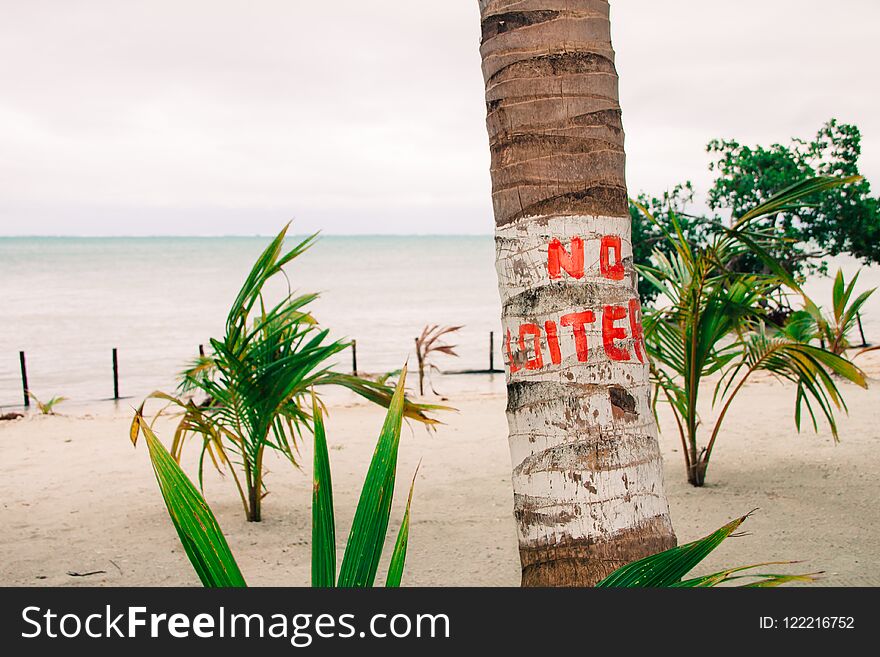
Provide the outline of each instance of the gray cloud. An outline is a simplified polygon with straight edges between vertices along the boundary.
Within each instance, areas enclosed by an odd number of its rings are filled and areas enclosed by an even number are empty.
[[[423,2],[342,0],[328,5],[287,0],[146,2],[33,0],[26,3],[5,2],[0,27],[0,234],[187,234],[268,233],[293,216],[302,231],[321,228],[328,232],[487,233],[492,228],[476,1]],[[734,136],[748,142],[782,140],[794,135],[810,136],[831,115],[860,124],[865,133],[863,168],[868,176],[880,177],[880,98],[873,82],[879,48],[875,34],[880,6],[871,0],[702,2],[678,0],[619,0],[612,2],[628,142],[630,187],[658,191],[688,177],[703,185],[709,180],[703,146],[713,136]]]

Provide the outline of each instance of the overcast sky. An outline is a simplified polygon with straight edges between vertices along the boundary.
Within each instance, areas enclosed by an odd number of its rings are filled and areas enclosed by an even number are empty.
[[[480,57],[477,0],[336,0],[331,3],[294,0],[53,0],[0,0],[0,234],[134,235],[167,234],[268,234],[293,217],[297,232],[321,229],[328,233],[489,233],[493,229]],[[880,3],[875,0],[611,0],[627,141],[629,191],[659,191],[688,178],[704,190],[710,181],[704,147],[710,137],[735,137],[749,144],[812,136],[830,116],[858,124],[864,132],[862,171],[880,185],[880,91],[878,85]]]

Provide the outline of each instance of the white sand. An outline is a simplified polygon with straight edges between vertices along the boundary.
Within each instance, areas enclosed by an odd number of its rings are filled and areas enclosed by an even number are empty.
[[[686,485],[679,441],[669,414],[663,413],[661,443],[666,459],[666,478],[673,519],[680,540],[692,540],[757,507],[761,510],[746,524],[749,536],[729,541],[705,564],[709,567],[782,559],[801,559],[800,571],[826,570],[826,585],[880,585],[880,507],[877,502],[880,479],[880,358],[867,357],[862,364],[874,379],[869,392],[844,384],[851,416],[840,419],[842,442],[836,446],[825,428],[818,436],[809,429],[798,435],[792,421],[793,388],[766,379],[746,387],[730,414],[710,467],[708,487],[698,490]],[[168,518],[150,469],[144,444],[133,450],[127,436],[129,417],[121,412],[117,417],[35,417],[0,424],[0,585],[198,585]],[[459,409],[434,436],[418,426],[406,432],[400,455],[398,496],[390,530],[396,532],[412,471],[422,458],[416,489],[405,585],[462,585],[514,586],[519,584],[519,567],[513,519],[503,395],[488,394],[450,400]],[[311,449],[303,447],[303,472],[273,457],[262,524],[247,524],[232,484],[209,471],[206,481],[207,494],[250,585],[308,585],[309,575]],[[384,414],[380,409],[358,403],[334,408],[328,424],[336,501],[340,554],[363,477]],[[198,448],[192,443],[184,466],[194,474]],[[160,425],[160,435],[168,439],[170,425]],[[70,575],[104,570],[87,578]]]

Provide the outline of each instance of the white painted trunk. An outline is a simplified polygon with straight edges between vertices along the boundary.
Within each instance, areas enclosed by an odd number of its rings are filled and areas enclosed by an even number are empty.
[[[508,383],[508,413],[514,492],[524,585],[591,585],[621,565],[675,545],[662,480],[662,466],[649,399],[650,389],[632,259],[631,226],[626,204],[623,142],[606,0],[481,0],[484,65],[496,225],[497,264]]]

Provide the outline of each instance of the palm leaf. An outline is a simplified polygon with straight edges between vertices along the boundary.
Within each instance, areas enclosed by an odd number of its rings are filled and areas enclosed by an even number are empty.
[[[781,190],[765,202],[757,206],[739,218],[735,223],[735,227],[740,229],[755,219],[803,205],[803,199],[817,193],[862,180],[861,176],[838,177],[820,176],[801,181]]]
[[[709,575],[685,580],[673,588],[705,588],[718,586],[725,583],[745,579],[754,580],[744,586],[749,587],[776,587],[787,583],[796,582],[808,583],[814,582],[821,573],[815,573],[796,575],[787,574],[783,575],[777,574],[752,573],[748,572],[768,566],[791,565],[798,562],[784,561],[769,562],[730,569]]]
[[[390,513],[395,480],[398,450],[404,409],[404,388],[407,371],[404,367],[397,383],[373,457],[367,473],[353,521],[337,582],[339,587],[353,588],[373,586],[386,536]]]
[[[386,587],[391,588],[396,588],[400,586],[404,569],[408,542],[410,523],[410,512],[416,477],[418,473],[419,467],[417,467],[411,485],[409,493],[405,512],[392,555],[386,579]]]
[[[376,404],[389,408],[396,389],[383,383],[372,381],[351,375],[329,371],[322,374],[314,380],[314,385],[318,386],[329,385],[337,385],[348,389],[362,397]],[[408,398],[404,396],[403,417],[420,422],[430,429],[442,423],[429,415],[429,413],[439,411],[455,411],[456,409],[448,406],[413,402]]]
[[[349,346],[347,341],[330,339],[329,331],[320,327],[307,308],[318,298],[317,294],[294,294],[282,268],[310,248],[317,236],[309,237],[287,250],[284,244],[290,224],[279,232],[256,260],[229,311],[225,333],[221,339],[210,339],[212,353],[198,359],[183,373],[179,390],[181,395],[204,394],[205,401],[197,403],[186,398],[157,393],[152,396],[177,407],[181,414],[170,453],[179,460],[185,441],[192,436],[200,436],[199,483],[203,481],[204,465],[209,462],[222,471],[232,473],[248,518],[259,519],[258,509],[264,490],[262,463],[265,450],[276,450],[299,468],[299,446],[304,436],[313,430],[312,417],[308,409],[308,395],[326,385],[344,386],[371,401],[388,407],[394,390],[383,384],[333,372],[330,365],[331,359]],[[404,415],[430,427],[438,422],[428,414],[444,407],[419,404],[404,400]],[[274,276],[287,282],[288,290],[278,303],[266,304],[263,289]]]
[[[728,524],[704,538],[695,542],[680,546],[635,562],[619,569],[597,584],[597,588],[615,587],[620,588],[660,588],[678,585],[687,574],[741,526],[749,516],[745,516]]]
[[[186,553],[204,587],[245,587],[246,583],[242,575],[216,519],[202,496],[159,440],[143,417],[142,409],[137,411],[131,426],[130,437],[135,446],[140,433],[144,435],[155,475],[166,507]]]
[[[864,372],[848,360],[829,351],[809,345],[798,345],[798,348],[810,355],[816,360],[836,374],[861,387],[867,389],[867,380]]]
[[[321,407],[313,394],[314,438],[314,476],[312,514],[312,586],[326,588],[335,586],[336,568],[335,521],[331,476],[325,429]]]
[[[686,575],[738,529],[749,516],[747,515],[728,524],[702,539],[640,560],[619,569],[597,584],[597,588],[659,588],[682,587],[711,587],[739,578],[739,573],[768,565],[777,565],[790,562],[776,562],[772,564],[760,564],[729,569],[718,573],[688,580],[683,580]],[[772,575],[754,574],[746,577],[757,578],[750,586],[776,586],[789,581],[814,581],[816,574],[802,575]]]

